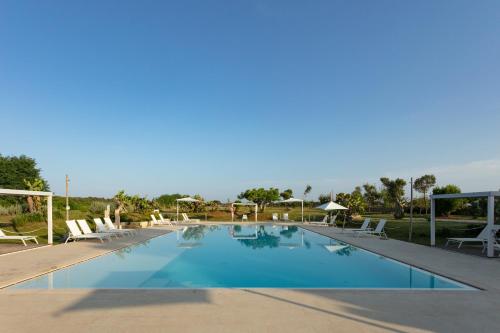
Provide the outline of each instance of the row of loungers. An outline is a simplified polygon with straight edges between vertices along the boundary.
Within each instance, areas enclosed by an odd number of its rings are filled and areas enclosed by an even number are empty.
[[[349,232],[353,233],[358,237],[364,235],[375,235],[387,239],[387,235],[384,229],[387,221],[384,219],[380,219],[375,229],[370,228],[371,218],[366,218],[362,224],[360,228],[351,228],[341,229],[341,232]],[[328,217],[327,215],[322,222],[308,222],[309,224],[326,226],[331,225],[335,225],[336,214],[333,218],[331,223],[329,224],[326,222]]]
[[[69,230],[69,235],[65,242],[66,243],[70,240],[77,241],[83,239],[98,239],[102,242],[106,239],[111,241],[111,237],[115,236],[116,237],[128,235],[131,235],[135,233],[135,229],[117,229],[112,222],[110,218],[104,218],[104,222],[99,218],[93,218],[96,226],[96,232],[92,231],[86,220],[82,219],[74,220],[67,220],[66,224]]]
[[[180,223],[176,221],[172,221],[169,219],[165,219],[161,213],[158,213],[159,217],[159,219],[158,220],[154,213],[150,215],[152,220],[153,221],[151,221],[153,225],[167,225],[172,226],[175,224]],[[184,223],[198,223],[201,221],[198,219],[190,219],[186,213],[182,213],[181,215],[183,219],[181,222]]]
[[[446,247],[452,244],[458,244],[458,249],[465,243],[482,243],[484,252],[486,248],[489,234],[492,232],[496,235],[500,230],[500,225],[494,225],[491,230],[487,227],[483,228],[481,232],[475,237],[463,238],[448,238],[445,247]],[[374,230],[369,227],[370,223],[370,218],[366,218],[363,223],[361,227],[357,229],[342,229],[342,232],[354,232],[357,236],[365,234],[376,235],[383,237],[387,239],[387,236],[384,230],[386,220],[381,219]],[[328,216],[326,216],[322,222],[308,222],[311,224],[324,225],[328,225],[326,222]],[[496,239],[494,245],[495,250],[500,251],[500,243]],[[335,221],[335,215],[333,221]]]

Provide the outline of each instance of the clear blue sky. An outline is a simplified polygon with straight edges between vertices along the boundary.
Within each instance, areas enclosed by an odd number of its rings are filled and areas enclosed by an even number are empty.
[[[314,196],[327,191],[350,191],[356,185],[386,176],[407,178],[434,171],[440,183],[455,182],[465,190],[500,189],[500,1],[370,1],[204,1],[0,1],[0,6],[0,153],[8,155],[26,154],[37,159],[54,192],[62,194],[66,172],[71,176],[73,195],[111,196],[120,189],[153,197],[164,192],[198,193],[210,199],[227,200],[247,188],[257,186],[291,188],[300,194],[307,183],[312,184]]]

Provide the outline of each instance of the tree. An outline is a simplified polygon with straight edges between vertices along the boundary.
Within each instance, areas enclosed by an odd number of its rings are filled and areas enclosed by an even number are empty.
[[[434,175],[430,174],[429,174],[416,179],[414,182],[414,187],[417,192],[422,193],[423,193],[424,204],[425,210],[425,214],[427,214],[427,209],[426,194],[431,188],[435,186],[436,182],[436,179]]]
[[[367,203],[368,209],[370,212],[372,208],[373,209],[382,198],[382,197],[381,193],[377,190],[376,186],[372,184],[367,183],[363,185],[364,192],[363,196],[366,203]]]
[[[281,193],[280,192],[280,196],[281,196],[283,200],[285,200],[289,199],[293,197],[293,190],[291,189],[287,189]]]
[[[319,200],[320,204],[323,204],[329,202],[331,199],[331,194],[320,194],[318,198],[318,202]]]
[[[25,187],[27,190],[34,191],[44,191],[48,190],[48,187],[43,179],[39,178],[36,178],[31,181],[24,179]],[[41,208],[42,205],[40,196],[27,196],[27,198],[28,208],[30,213],[39,212]]]
[[[35,159],[23,155],[19,156],[2,156],[0,153],[0,188],[13,189],[30,189],[26,182],[27,181],[41,191],[47,191],[50,189],[47,181],[42,178],[40,174],[40,170],[37,166]],[[16,203],[20,203],[23,198],[19,197],[20,198],[10,198],[6,199],[2,198],[2,201],[6,201],[11,204]],[[28,203],[31,213],[35,208],[34,203]],[[41,184],[38,180],[43,181],[43,187]],[[27,200],[33,201],[34,197]]]
[[[164,194],[155,199],[156,202],[162,207],[167,208],[174,207],[176,204],[176,200],[182,198],[186,197],[189,195],[184,195],[176,193],[177,194]]]
[[[312,188],[310,185],[307,185],[304,191],[304,199],[306,199],[307,195],[311,192]]]
[[[254,189],[249,189],[243,192],[238,195],[238,199],[245,199],[252,202],[256,203],[258,206],[260,211],[263,212],[268,204],[273,202],[279,200],[280,196],[279,190],[276,188],[270,188],[267,190],[263,188],[252,188]]]
[[[393,214],[396,219],[400,219],[404,217],[404,208],[405,204],[404,197],[405,192],[404,188],[406,185],[406,181],[402,179],[398,178],[394,180],[390,180],[390,179],[386,177],[382,177],[380,180],[385,188],[386,192],[387,198],[394,208],[394,214]]]
[[[349,209],[341,211],[344,216],[349,218],[353,215],[362,214],[365,209],[365,202],[361,192],[356,189],[350,194],[348,193],[338,193],[335,200],[337,203]]]
[[[439,199],[435,201],[436,205],[436,215],[441,216],[448,216],[454,211],[462,207],[465,201],[462,199]],[[433,190],[433,194],[450,194],[461,193],[461,189],[457,186],[452,184],[447,185],[442,187],[435,187]]]
[[[116,204],[115,215],[115,222],[118,226],[119,229],[121,224],[120,217],[121,212],[126,212],[127,208],[130,204],[130,196],[126,195],[124,190],[120,190],[113,198]]]

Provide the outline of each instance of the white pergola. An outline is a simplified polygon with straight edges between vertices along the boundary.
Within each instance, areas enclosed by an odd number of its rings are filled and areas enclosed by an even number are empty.
[[[300,202],[301,204],[301,221],[304,222],[304,200],[291,197],[293,198],[285,199],[287,200],[276,201],[273,203],[278,204],[295,203]]]
[[[495,197],[500,197],[500,191],[491,191],[489,192],[473,192],[467,193],[445,194],[430,195],[431,205],[431,219],[430,228],[431,246],[435,246],[435,233],[436,229],[435,208],[435,200],[444,199],[476,198],[487,197],[487,226],[491,231],[495,221],[494,215],[495,209]],[[490,232],[488,237],[487,246],[487,257],[494,257],[494,233]]]
[[[243,203],[239,202],[233,202],[235,203],[231,203],[231,220],[233,223],[234,219],[234,207],[235,205],[244,206],[254,206],[255,208],[255,222],[259,221],[258,220],[258,206],[256,203],[250,202]]]
[[[51,192],[36,191],[22,190],[6,189],[0,188],[0,195],[5,195],[28,196],[38,196],[47,197],[47,214],[48,244],[51,245],[53,244],[53,230],[52,207],[52,201],[53,193]]]
[[[186,197],[184,198],[176,199],[177,207],[176,220],[179,221],[179,202],[191,202],[191,203],[195,202],[199,202],[201,201],[190,197]]]

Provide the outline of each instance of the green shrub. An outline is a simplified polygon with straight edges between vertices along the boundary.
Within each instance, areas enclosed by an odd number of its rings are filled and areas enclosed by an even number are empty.
[[[97,214],[102,215],[106,209],[108,204],[110,205],[110,210],[113,211],[114,211],[115,205],[113,204],[109,204],[108,202],[100,201],[92,201],[89,207],[89,211],[94,214]]]
[[[21,214],[16,216],[11,220],[15,227],[21,227],[25,225],[27,223],[39,222],[43,222],[46,220],[44,215],[40,213],[27,213],[25,214]]]
[[[7,206],[0,206],[0,215],[17,215],[22,214],[22,207],[21,205],[16,203],[16,204],[11,205]]]
[[[451,230],[449,228],[445,227],[444,227],[440,229],[436,232],[436,234],[438,237],[447,238],[451,236]]]
[[[54,210],[53,213],[53,218],[56,219],[63,219],[65,218],[65,214],[63,214],[63,212],[59,210]]]

